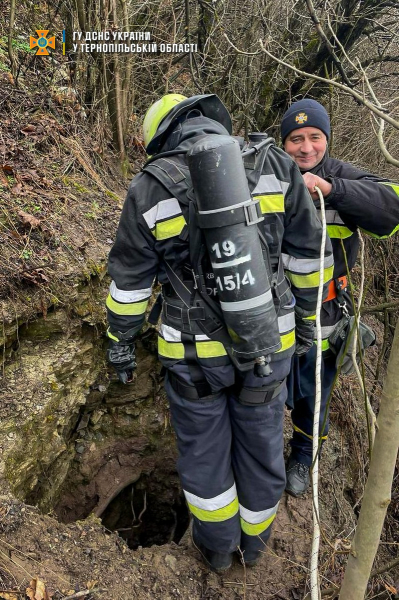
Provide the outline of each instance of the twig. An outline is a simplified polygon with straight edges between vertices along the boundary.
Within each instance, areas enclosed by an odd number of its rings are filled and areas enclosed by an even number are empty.
[[[257,584],[253,583],[248,583],[246,584],[242,582],[230,581],[223,581],[223,585],[241,586],[245,586],[243,585],[250,586],[254,586]]]
[[[362,307],[361,312],[363,314],[373,313],[377,312],[381,312],[385,310],[391,310],[395,309],[399,307],[399,301],[394,301],[390,302],[387,302],[367,307]]]
[[[237,550],[238,554],[242,565],[244,570],[244,578],[242,583],[243,589],[243,596],[244,600],[246,600],[246,599],[247,577],[245,559],[244,558],[244,554],[240,547],[238,545]]]
[[[94,593],[100,593],[105,592],[108,590],[101,588],[91,588],[93,589],[88,589],[80,591],[68,596],[64,596],[62,600],[75,600],[79,598],[82,598],[88,595],[90,595]]]

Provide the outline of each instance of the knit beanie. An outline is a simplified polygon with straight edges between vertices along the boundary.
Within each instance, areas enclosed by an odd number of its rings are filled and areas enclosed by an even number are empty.
[[[310,99],[302,99],[292,104],[285,113],[282,119],[281,126],[281,138],[284,143],[285,138],[294,130],[304,127],[312,127],[320,129],[325,134],[328,140],[330,136],[330,120],[327,111],[321,104],[314,100]]]

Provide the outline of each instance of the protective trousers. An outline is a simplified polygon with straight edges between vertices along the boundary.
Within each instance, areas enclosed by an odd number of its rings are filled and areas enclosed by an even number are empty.
[[[195,401],[182,397],[172,387],[168,370],[165,379],[165,387],[170,404],[173,425],[176,433],[179,453],[178,469],[187,503],[193,516],[193,535],[196,540],[212,551],[230,553],[240,548],[241,552],[263,550],[271,531],[271,525],[276,515],[278,504],[285,486],[285,469],[283,455],[283,427],[284,405],[287,397],[285,381],[279,394],[263,405],[249,406],[240,404],[230,386],[234,383],[235,373],[232,365],[203,369],[214,393],[210,400]],[[273,374],[267,377],[267,384],[285,379],[290,367],[290,358],[273,364]],[[191,383],[188,367],[181,362],[170,368],[184,382]],[[265,384],[265,380],[247,372],[244,382],[246,386],[259,387]]]
[[[316,369],[316,356],[317,348],[315,343],[310,351],[301,356],[294,355],[292,359],[292,368],[287,380],[288,395],[287,404],[292,409],[293,435],[290,444],[292,448],[291,455],[299,462],[311,466],[312,459],[313,422],[316,387],[315,379]],[[323,354],[321,369],[321,391],[320,424],[319,434],[323,442],[327,439],[329,428],[329,409],[327,405],[336,372],[335,357]],[[324,419],[325,423],[323,428]]]

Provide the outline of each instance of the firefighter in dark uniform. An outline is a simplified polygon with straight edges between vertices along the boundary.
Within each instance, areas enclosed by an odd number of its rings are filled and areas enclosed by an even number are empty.
[[[178,445],[178,470],[186,500],[193,517],[193,541],[210,567],[218,573],[230,567],[234,552],[240,548],[247,566],[255,564],[268,538],[285,485],[285,467],[283,457],[283,425],[284,405],[287,398],[286,381],[295,347],[303,353],[313,346],[313,323],[319,279],[321,228],[314,205],[296,165],[284,152],[271,145],[262,164],[262,171],[251,191],[254,201],[258,201],[262,221],[257,226],[270,246],[270,262],[277,276],[272,305],[278,322],[279,349],[271,358],[272,373],[265,377],[255,376],[254,369],[241,372],[234,366],[223,343],[205,334],[200,326],[206,319],[206,301],[187,310],[184,300],[184,290],[195,290],[189,243],[189,194],[191,183],[187,168],[187,154],[196,142],[209,136],[230,136],[232,127],[229,113],[216,95],[190,97],[168,94],[151,106],[144,119],[144,140],[150,160],[131,183],[123,209],[115,243],[109,255],[109,271],[112,281],[107,302],[110,345],[107,356],[123,383],[130,382],[135,365],[134,339],[142,327],[154,279],[162,284],[163,307],[158,342],[159,358],[166,369],[165,384]],[[216,278],[205,257],[204,275],[209,296],[218,303]],[[325,289],[331,277],[333,266],[331,246],[328,241],[325,256]],[[251,272],[240,281],[242,286],[251,284]],[[235,279],[228,279],[228,286],[238,285]]]
[[[330,134],[330,119],[324,107],[313,99],[303,99],[292,104],[283,117],[281,125],[281,136],[285,151],[290,155],[299,167],[306,185],[314,200],[318,211],[320,206],[315,186],[319,187],[325,200],[327,230],[332,243],[334,258],[334,276],[323,304],[321,313],[323,358],[322,365],[322,393],[320,425],[325,421],[326,407],[337,369],[335,357],[329,348],[329,337],[342,317],[343,306],[353,315],[351,301],[348,291],[347,270],[342,243],[345,249],[349,270],[353,268],[356,261],[359,246],[358,229],[377,239],[388,238],[399,229],[399,186],[365,171],[361,170],[346,162],[329,157],[327,144]],[[287,492],[296,497],[301,496],[309,486],[309,468],[312,463],[312,440],[315,393],[315,366],[316,346],[303,357],[293,357],[293,366],[289,381],[289,397],[288,404],[292,407],[293,435],[291,442],[292,451],[287,464]],[[328,413],[325,424],[320,433],[322,440],[326,440],[329,428]]]

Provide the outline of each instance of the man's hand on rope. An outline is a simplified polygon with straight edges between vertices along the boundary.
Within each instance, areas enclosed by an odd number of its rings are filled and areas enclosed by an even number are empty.
[[[325,198],[327,196],[331,193],[332,188],[332,184],[324,179],[320,177],[309,172],[303,173],[303,178],[305,182],[307,188],[311,195],[312,199],[318,199],[319,197],[315,189],[315,185],[319,188]]]

